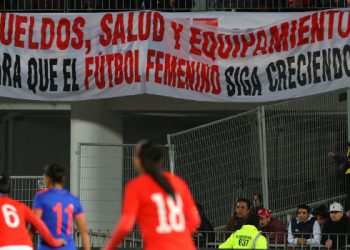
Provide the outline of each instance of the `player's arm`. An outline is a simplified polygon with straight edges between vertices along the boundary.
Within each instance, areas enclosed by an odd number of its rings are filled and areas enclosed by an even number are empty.
[[[35,196],[33,205],[34,205],[33,211],[34,215],[35,215],[39,218],[41,218],[43,213],[42,208],[41,210],[40,204],[41,204],[38,197],[36,196]],[[35,235],[35,229],[32,224],[31,226],[30,224],[29,229],[29,233],[32,238],[33,239]]]
[[[42,216],[42,210],[40,209],[35,209],[32,211],[34,215],[38,217],[40,219]],[[30,223],[29,229],[29,233],[32,238],[32,240],[35,235],[35,229],[33,225],[31,224]]]
[[[127,185],[125,192],[121,217],[118,223],[113,231],[111,238],[107,243],[107,244],[104,249],[105,250],[114,250],[120,243],[125,236],[131,231],[136,219],[136,216],[138,211],[139,205],[139,201],[136,196],[136,191],[134,191],[132,186],[131,185]]]
[[[185,207],[184,211],[185,211],[186,222],[187,228],[191,231],[189,232],[194,232],[199,226],[201,222],[200,216],[199,214],[196,206],[191,193],[187,185],[183,180],[183,194],[185,203]]]
[[[81,234],[84,250],[90,250],[90,241],[88,233],[88,228],[87,230],[85,215],[84,213],[80,213],[75,216],[75,219],[79,233]]]
[[[63,245],[67,243],[62,239],[58,239],[54,238],[42,220],[37,216],[26,206],[24,206],[25,218],[26,222],[30,223],[39,233],[45,242],[52,247],[58,247]]]
[[[113,231],[111,239],[108,242],[104,249],[105,250],[113,250],[119,245],[122,240],[131,230],[135,222],[135,217],[124,214],[122,214],[120,219],[119,222]]]

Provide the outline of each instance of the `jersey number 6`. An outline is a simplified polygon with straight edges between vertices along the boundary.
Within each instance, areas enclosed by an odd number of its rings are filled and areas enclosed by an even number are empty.
[[[19,226],[20,222],[19,217],[17,213],[17,211],[15,207],[9,204],[4,204],[1,209],[3,214],[6,225],[10,227],[11,228],[15,228]]]

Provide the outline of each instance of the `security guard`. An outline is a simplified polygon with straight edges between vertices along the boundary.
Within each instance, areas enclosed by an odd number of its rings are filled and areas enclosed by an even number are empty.
[[[247,220],[246,224],[242,226],[242,228],[236,231],[223,243],[219,246],[219,249],[268,249],[268,246],[266,238],[262,235],[260,233],[257,228],[258,226],[258,220],[254,219],[256,217],[251,217]]]

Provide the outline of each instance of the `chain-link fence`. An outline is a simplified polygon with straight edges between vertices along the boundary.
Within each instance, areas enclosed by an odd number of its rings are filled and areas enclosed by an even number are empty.
[[[36,192],[45,188],[45,185],[43,180],[43,176],[11,176],[9,181],[10,187],[10,197],[14,199],[18,200],[24,203],[31,208]]]
[[[86,213],[87,220],[89,228],[95,230],[108,229],[112,229],[120,213],[120,205],[122,200],[122,196],[125,185],[128,181],[137,176],[137,172],[134,167],[135,145],[131,144],[117,145],[104,144],[80,143],[78,151],[78,174],[77,178],[79,182],[78,189],[79,196]],[[169,157],[168,148],[164,146],[164,169],[169,171]]]
[[[345,177],[337,172],[332,160],[327,157],[327,152],[333,150],[338,152],[344,149],[347,141],[348,102],[345,89],[331,93],[288,101],[264,107],[192,129],[178,133],[169,135],[169,143],[174,147],[174,172],[182,177],[188,182],[196,200],[204,205],[208,216],[213,222],[215,226],[225,225],[228,216],[233,213],[235,202],[241,196],[252,200],[254,193],[263,194],[265,206],[270,208],[285,220],[285,211],[294,211],[299,204],[306,203],[314,206],[335,200],[342,201],[346,192],[345,187]]]
[[[222,215],[232,214],[234,201],[240,197],[246,197],[256,192],[261,193],[260,153],[259,148],[259,131],[257,110],[253,110],[245,113],[172,135],[171,134],[169,144],[173,145],[174,153],[174,172],[186,180],[196,201],[202,204],[206,211],[207,215],[216,226],[226,223],[227,217]]]
[[[265,107],[266,135],[267,161],[267,168],[269,199],[269,205],[271,209],[278,210],[292,208],[299,204],[308,203],[313,203],[324,200],[331,200],[336,196],[344,194],[345,190],[345,176],[338,173],[334,164],[327,156],[328,151],[334,151],[339,152],[345,149],[347,138],[347,101],[341,99],[343,92],[340,91],[323,95],[299,99]]]

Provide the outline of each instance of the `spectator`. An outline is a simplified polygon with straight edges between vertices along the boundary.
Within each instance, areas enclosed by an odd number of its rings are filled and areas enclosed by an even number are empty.
[[[263,208],[263,202],[262,198],[260,194],[254,194],[253,199],[253,205],[251,209],[251,212],[255,214],[257,214],[258,211]]]
[[[338,154],[334,152],[328,152],[328,156],[332,158],[333,158],[337,165],[338,169],[340,172],[345,174],[346,178],[346,193],[347,195],[345,205],[345,209],[346,213],[350,212],[350,143],[348,142],[345,150]]]
[[[309,8],[314,6],[311,6],[309,0],[288,0],[288,8],[293,9],[298,9],[298,11],[303,10],[307,10]]]
[[[225,239],[226,239],[230,236],[231,232],[236,232],[234,231],[239,230],[249,217],[252,217],[258,220],[260,218],[255,214],[251,214],[250,209],[251,204],[249,200],[245,198],[239,198],[236,203],[235,212],[233,216],[230,216],[224,230],[226,232],[230,232],[229,234],[225,233]]]
[[[320,235],[321,233],[319,224],[314,216],[310,214],[310,207],[304,204],[298,206],[297,213],[297,217],[292,219],[289,225],[288,230],[288,241],[290,244],[301,245],[318,245],[320,242]]]
[[[242,226],[242,228],[233,233],[226,241],[219,246],[220,249],[268,249],[268,246],[267,241],[265,237],[259,233],[258,229],[257,229],[259,221],[256,217],[251,216],[247,219],[246,224]]]
[[[260,218],[259,222],[259,226],[265,236],[267,237],[270,244],[286,244],[287,242],[286,240],[287,230],[283,223],[277,219],[273,218],[271,218],[272,214],[272,212],[265,208],[263,208],[258,211],[258,215]]]
[[[322,205],[316,208],[313,212],[313,214],[316,218],[320,226],[322,232],[324,225],[329,219],[329,215],[326,207],[323,203]]]
[[[321,243],[328,248],[338,248],[347,244],[350,242],[349,236],[350,232],[350,222],[346,215],[345,215],[343,211],[343,206],[339,203],[335,202],[330,205],[330,220],[327,221],[324,226]],[[341,234],[347,234],[347,243],[346,240],[346,236]]]
[[[84,2],[84,6],[83,8],[88,11],[91,11],[95,9],[95,2],[92,0],[85,0]]]
[[[203,205],[199,203],[196,203],[198,211],[200,215],[201,220],[201,224],[197,230],[197,232],[194,236],[195,244],[199,247],[206,247],[206,243],[213,242],[215,242],[215,237],[214,228],[213,226],[207,217],[205,213],[205,211]]]

